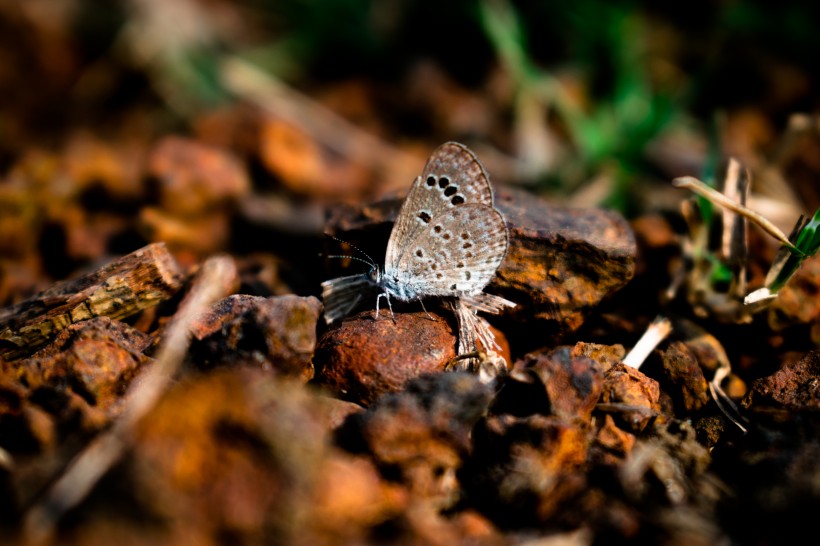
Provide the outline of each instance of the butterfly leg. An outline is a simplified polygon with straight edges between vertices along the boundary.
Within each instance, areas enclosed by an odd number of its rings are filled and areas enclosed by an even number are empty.
[[[431,320],[435,320],[429,313],[424,305],[423,301],[421,297],[419,297],[418,300],[422,308],[427,316],[427,318]]]
[[[395,317],[393,313],[391,299],[390,301],[389,293],[384,292],[377,295],[376,312],[376,320],[379,316],[379,300],[384,296],[386,300],[391,314],[392,321],[395,323]]]

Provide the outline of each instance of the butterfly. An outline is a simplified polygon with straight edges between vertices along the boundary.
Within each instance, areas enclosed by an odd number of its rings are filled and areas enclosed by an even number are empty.
[[[436,149],[429,158],[420,176],[415,179],[400,209],[388,241],[383,271],[370,260],[371,269],[368,273],[332,279],[322,283],[325,321],[329,324],[349,313],[368,289],[375,288],[379,291],[376,301],[376,319],[379,315],[379,301],[384,298],[392,315],[392,299],[406,302],[431,298],[447,298],[459,321],[460,340],[469,340],[461,344],[466,352],[477,338],[485,344],[493,339],[486,322],[474,315],[477,310],[496,314],[516,304],[503,298],[483,292],[504,259],[510,241],[503,215],[493,206],[493,193],[486,170],[472,151],[460,143],[447,142]]]

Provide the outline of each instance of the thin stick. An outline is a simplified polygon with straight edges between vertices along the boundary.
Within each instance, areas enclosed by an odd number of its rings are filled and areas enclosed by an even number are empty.
[[[667,317],[658,316],[650,325],[629,353],[624,358],[621,362],[625,365],[638,369],[643,363],[652,351],[671,333],[672,329],[671,321]]]
[[[767,219],[754,211],[728,198],[719,192],[694,177],[687,176],[677,178],[672,181],[674,186],[680,188],[688,189],[718,205],[733,211],[747,218],[758,225],[765,231],[796,253],[802,254],[802,252],[794,246],[783,232]]]
[[[350,122],[335,112],[300,93],[272,75],[237,57],[226,57],[220,64],[221,81],[232,93],[270,113],[304,130],[313,137],[341,155],[357,158],[370,165],[409,164],[415,163],[415,158],[400,149],[391,146],[381,139]]]
[[[223,256],[209,259],[204,263],[194,284],[170,324],[154,365],[147,369],[132,385],[126,399],[126,406],[120,418],[109,431],[98,437],[70,463],[66,470],[45,495],[27,512],[24,522],[24,532],[29,544],[43,544],[53,538],[55,528],[63,514],[80,503],[104,474],[118,461],[128,447],[135,425],[154,407],[181,366],[187,353],[192,323],[216,300],[227,295],[230,282],[225,281],[236,276],[235,264],[232,259]]]

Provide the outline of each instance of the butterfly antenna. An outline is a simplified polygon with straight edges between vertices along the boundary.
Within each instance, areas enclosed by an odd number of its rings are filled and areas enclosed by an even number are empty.
[[[345,255],[322,255],[328,258],[332,258],[349,259],[358,261],[366,264],[371,267],[375,267],[375,265],[371,262],[355,256]]]
[[[369,255],[356,246],[349,242],[338,238],[332,235],[326,234],[325,235],[335,240],[340,243],[348,245],[356,251],[360,253],[368,259],[366,260],[352,256],[340,255],[336,255],[326,256],[329,258],[349,258],[357,260],[367,264],[376,269],[377,265]]]

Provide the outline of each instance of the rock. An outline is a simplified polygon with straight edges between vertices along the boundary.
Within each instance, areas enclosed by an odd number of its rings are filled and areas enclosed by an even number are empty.
[[[550,414],[567,419],[578,419],[584,422],[589,420],[602,392],[603,384],[603,372],[597,362],[583,355],[572,355],[570,348],[563,347],[544,354],[531,354],[516,362],[511,375],[515,378],[524,378],[528,376],[536,379],[545,389]]]
[[[149,154],[145,173],[154,184],[158,202],[156,206],[145,206],[139,212],[139,222],[142,232],[147,234],[150,239],[164,241],[183,265],[192,265],[208,255],[221,251],[227,246],[231,231],[231,215],[241,198],[250,191],[250,181],[244,165],[231,153],[184,138],[170,136],[162,139]]]
[[[329,390],[339,397],[368,407],[384,394],[402,390],[410,380],[425,374],[444,371],[449,361],[456,356],[456,344],[454,324],[434,313],[432,321],[425,312],[395,312],[395,324],[387,311],[383,311],[377,320],[374,311],[362,313],[327,331],[319,340],[314,359],[316,370],[315,382]]]
[[[221,209],[227,204],[238,200],[250,190],[250,182],[247,174],[239,160],[227,152],[201,144],[193,140],[170,136],[160,140],[151,152],[148,159],[147,174],[157,182],[159,202],[162,209],[176,217],[195,216]]]
[[[619,428],[611,415],[607,414],[599,426],[595,435],[594,442],[591,447],[590,456],[591,460],[597,464],[609,466],[614,466],[622,463],[625,458],[629,455],[636,442],[636,437],[632,434]]]
[[[706,505],[717,500],[718,491],[706,473],[711,462],[711,458],[707,449],[697,441],[697,434],[693,427],[684,421],[672,421],[651,427],[651,434],[638,439],[625,463],[618,469],[618,477],[626,495],[634,500],[655,505],[662,509],[666,506],[682,506],[691,499],[698,505]]]
[[[126,388],[142,366],[151,360],[142,353],[152,344],[150,337],[121,322],[105,317],[98,317],[70,325],[57,336],[54,341],[27,359],[3,364],[3,375],[6,381],[13,381],[22,386],[27,393],[39,393],[38,405],[46,405],[43,396],[48,392],[70,392],[78,396],[96,410],[102,410],[112,416],[118,413]]]
[[[704,407],[710,400],[707,382],[695,356],[683,342],[676,341],[669,344],[668,348],[662,354],[663,367],[666,377],[671,384],[671,388],[667,390],[682,411],[689,412],[697,411]]]
[[[544,525],[558,515],[560,509],[583,493],[587,483],[584,468],[587,460],[591,431],[586,425],[571,423],[558,417],[538,415],[523,417],[501,415],[491,417],[480,423],[473,432],[474,442],[473,455],[460,475],[470,499],[482,512],[492,516],[494,522],[503,527],[534,527]]]
[[[571,356],[586,356],[597,362],[600,366],[602,371],[606,371],[614,365],[620,363],[627,353],[622,344],[609,345],[593,343],[578,342],[572,347]]]
[[[802,369],[782,369],[770,377],[758,380],[742,403],[747,406],[753,417],[749,433],[714,449],[712,470],[731,493],[724,496],[718,508],[722,526],[736,543],[757,544],[798,544],[810,534],[817,508],[820,504],[820,418],[817,411],[817,393],[815,389],[812,402],[811,382],[817,383],[816,374],[809,373],[809,368],[817,366],[818,354],[813,350],[802,360],[788,367]],[[800,385],[810,388],[804,395],[787,391]]]
[[[324,407],[326,410],[326,418],[329,429],[335,429],[341,426],[351,415],[360,413],[365,411],[365,408],[357,404],[328,396],[327,395]]]
[[[112,423],[123,409],[125,392],[141,369],[152,364],[152,360],[141,352],[151,345],[150,337],[121,322],[105,317],[99,317],[69,325],[48,345],[28,358],[12,362],[0,362],[0,460],[3,454],[13,458],[14,480],[6,485],[0,484],[0,503],[8,514],[16,513],[32,502],[61,472],[80,446]]]
[[[152,532],[159,543],[172,544],[191,539],[195,543],[211,543],[228,534],[241,543],[268,543],[275,538],[288,544],[312,527],[310,513],[315,486],[328,453],[328,432],[321,407],[323,398],[312,393],[293,380],[284,380],[252,367],[216,368],[209,373],[190,376],[175,384],[139,424],[121,478],[131,485],[119,494],[119,498],[127,497],[130,508],[123,517],[115,518],[120,537],[143,533],[146,518],[157,523]],[[90,500],[92,507],[86,516],[85,532],[98,535],[109,515],[106,505],[94,507],[94,496]],[[107,499],[103,483],[98,499]]]
[[[496,206],[505,217],[510,233],[510,245],[507,256],[491,286],[496,288],[507,298],[522,304],[522,313],[554,325],[560,330],[575,330],[582,324],[585,316],[604,299],[625,285],[633,277],[637,250],[634,236],[628,223],[617,212],[601,209],[570,209],[554,206],[526,192],[503,186],[496,191]]]
[[[749,409],[763,409],[767,407],[778,409],[801,410],[820,410],[820,351],[812,350],[798,361],[787,364],[770,376],[759,379],[753,382],[750,390],[741,402],[742,407]]]
[[[660,411],[660,389],[657,381],[648,377],[636,369],[622,364],[616,364],[604,373],[604,383],[601,403],[620,413],[619,425],[631,432],[641,432]]]
[[[422,376],[410,381],[403,392],[385,395],[364,413],[354,415],[337,432],[337,442],[350,451],[363,451],[369,453],[380,467],[387,470],[396,480],[406,484],[416,500],[439,509],[452,507],[458,498],[459,489],[455,473],[471,449],[471,428],[487,410],[493,392],[474,375],[463,371]]]
[[[555,331],[572,331],[579,327],[588,313],[604,299],[625,285],[633,277],[636,255],[635,239],[626,220],[614,212],[601,209],[568,209],[554,206],[525,191],[506,187],[495,187],[495,206],[504,216],[509,230],[510,242],[507,255],[487,291],[501,295],[520,305],[504,315],[532,325],[533,319]],[[392,199],[359,207],[343,206],[332,210],[325,231],[365,251],[377,263],[382,264],[392,224],[402,200]],[[329,255],[356,254],[354,249],[339,250],[339,243],[332,240],[328,244]],[[337,264],[328,263],[328,278],[350,274],[351,270],[341,270]]]
[[[200,318],[193,328],[192,360],[198,366],[206,368],[221,365],[244,365],[249,364],[276,371],[281,374],[300,378],[304,382],[310,380],[314,373],[312,361],[313,352],[316,345],[316,326],[321,310],[321,305],[315,297],[283,296],[266,298],[246,295],[232,295],[214,304],[208,314]]]
[[[367,544],[372,528],[392,519],[399,518],[407,508],[409,496],[406,488],[396,483],[385,480],[372,460],[364,456],[355,456],[335,449],[321,464],[310,501],[311,514],[309,531],[304,533],[301,544],[308,546],[312,544]],[[312,540],[304,539],[312,536]]]

